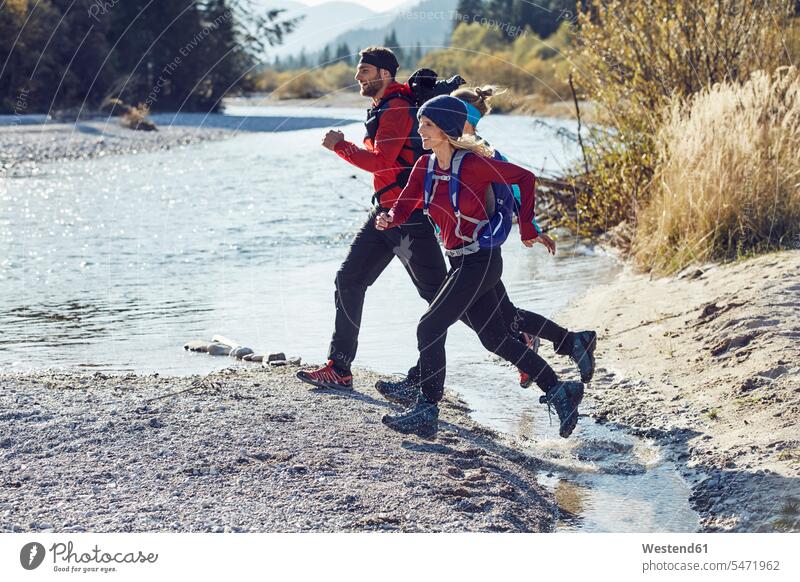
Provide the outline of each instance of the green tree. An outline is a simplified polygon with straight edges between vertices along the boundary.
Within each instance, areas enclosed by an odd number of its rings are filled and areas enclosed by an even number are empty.
[[[351,51],[347,43],[341,43],[337,48],[335,56],[336,62],[344,62],[345,64],[352,65],[352,56]]]
[[[331,64],[331,57],[330,48],[327,44],[320,53],[318,61],[318,65],[321,67],[327,66],[327,65]]]
[[[390,33],[384,38],[383,46],[392,50],[397,58],[398,62],[402,64],[404,60],[404,51],[400,46],[397,37],[395,29],[392,29]]]
[[[34,5],[25,0],[12,0],[0,9],[0,85],[3,110],[10,113],[48,112],[65,65],[59,52],[47,49],[51,32],[57,28],[61,13],[47,0]]]
[[[460,22],[472,22],[476,20],[480,20],[485,14],[485,8],[483,2],[480,0],[459,0],[456,10],[458,17],[454,24],[454,28],[457,27]]]
[[[505,38],[499,28],[495,27],[485,26],[478,23],[461,23],[453,32],[451,39],[451,47],[464,49],[481,53],[488,51],[496,51],[500,50],[506,46]]]
[[[411,54],[411,60],[410,58],[411,63],[409,68],[417,68],[418,64],[422,58],[423,54],[421,44],[418,40]]]

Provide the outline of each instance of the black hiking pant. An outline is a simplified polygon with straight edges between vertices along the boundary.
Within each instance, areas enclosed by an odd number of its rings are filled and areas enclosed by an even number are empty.
[[[449,259],[451,268],[428,309],[420,320],[417,330],[419,357],[417,364],[420,388],[425,398],[432,402],[439,402],[443,395],[446,370],[446,338],[449,327],[463,317],[471,328],[477,333],[482,344],[486,349],[504,358],[529,375],[543,391],[547,391],[558,382],[556,375],[547,363],[511,333],[502,313],[498,287],[502,273],[502,262],[500,247],[485,249],[473,254]]]
[[[495,291],[500,301],[500,308],[503,318],[512,334],[516,335],[524,333],[540,337],[553,343],[556,353],[560,355],[570,355],[574,338],[573,333],[561,327],[554,322],[537,313],[518,308],[510,300],[501,280],[496,286]]]
[[[375,228],[375,218],[378,213],[386,210],[376,206],[372,210],[361,228],[354,237],[347,256],[336,274],[335,287],[335,328],[329,348],[328,357],[339,370],[348,371],[356,353],[366,291],[378,278],[396,255],[400,259],[411,278],[420,296],[428,303],[432,302],[447,272],[442,252],[430,222],[421,209],[414,211],[404,225],[380,231]]]

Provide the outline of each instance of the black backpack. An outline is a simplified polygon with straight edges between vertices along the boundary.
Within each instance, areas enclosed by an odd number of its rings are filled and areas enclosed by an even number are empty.
[[[373,197],[373,203],[379,203],[381,194],[397,186],[404,187],[407,182],[414,164],[424,153],[418,131],[417,111],[420,106],[430,99],[439,95],[448,94],[467,82],[458,74],[448,79],[439,80],[437,74],[432,70],[423,68],[416,71],[409,77],[407,84],[411,91],[412,95],[393,94],[382,100],[368,111],[366,125],[366,135],[374,141],[380,121],[381,114],[386,108],[389,102],[394,99],[402,99],[408,103],[408,111],[412,118],[412,126],[409,137],[411,145],[404,145],[403,149],[396,160],[404,169],[399,173],[395,182],[376,192]],[[403,155],[403,150],[408,150],[408,155]]]

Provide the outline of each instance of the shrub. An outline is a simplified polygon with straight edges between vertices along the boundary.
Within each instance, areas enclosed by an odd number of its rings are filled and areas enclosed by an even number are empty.
[[[420,62],[419,66],[433,69],[442,76],[460,74],[472,84],[493,84],[510,89],[504,99],[502,110],[508,110],[509,103],[522,103],[529,95],[540,95],[543,102],[571,99],[571,94],[567,82],[570,70],[565,57],[565,50],[573,38],[566,24],[554,34],[544,41],[529,29],[509,43],[498,29],[475,23],[461,23],[452,33],[452,47],[427,53]]]
[[[576,79],[589,99],[597,102],[597,113],[605,128],[594,132],[587,145],[592,174],[586,177],[595,194],[582,201],[582,228],[586,233],[605,229],[624,219],[635,224],[637,208],[646,202],[659,160],[659,149],[655,139],[672,99],[686,97],[720,82],[733,82],[745,79],[758,68],[771,71],[781,64],[788,64],[783,40],[793,7],[793,0],[589,0],[579,12],[577,33],[578,41],[574,56]]]
[[[137,106],[128,106],[126,111],[120,116],[120,124],[124,127],[135,130],[150,131],[156,131],[157,128],[154,122],[148,119],[149,109],[145,104],[141,103]]]
[[[744,84],[725,82],[703,91],[684,103],[675,98],[656,142],[661,163],[654,183],[653,198],[641,214],[634,251],[642,266],[665,272],[676,271],[692,261],[735,258],[744,254],[787,246],[800,240],[800,114],[800,72],[793,67],[780,69],[771,75],[758,71]]]
[[[329,92],[325,86],[321,77],[317,70],[296,70],[278,74],[280,83],[272,92],[273,97],[280,99],[311,99],[318,98]]]

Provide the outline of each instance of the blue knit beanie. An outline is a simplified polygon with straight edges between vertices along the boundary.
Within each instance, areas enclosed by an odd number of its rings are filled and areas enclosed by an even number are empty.
[[[447,95],[441,95],[431,99],[423,104],[418,110],[417,117],[426,116],[436,125],[450,137],[456,139],[462,136],[464,125],[467,120],[467,110],[464,102],[454,97]]]

